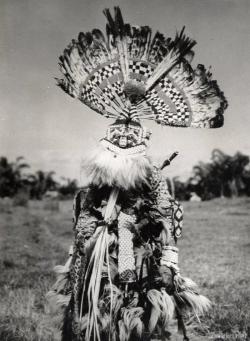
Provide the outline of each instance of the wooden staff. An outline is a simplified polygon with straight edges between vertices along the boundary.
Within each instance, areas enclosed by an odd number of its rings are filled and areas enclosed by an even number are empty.
[[[168,158],[170,159],[165,160],[160,168],[162,170],[167,166],[169,166],[171,162],[179,153],[180,152],[176,151]]]

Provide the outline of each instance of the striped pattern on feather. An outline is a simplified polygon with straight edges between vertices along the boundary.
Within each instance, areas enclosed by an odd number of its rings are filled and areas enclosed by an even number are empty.
[[[107,20],[105,36],[98,28],[86,33],[80,32],[77,40],[73,40],[59,58],[59,66],[63,75],[63,79],[56,79],[59,86],[71,96],[78,99],[92,109],[108,118],[133,120],[144,119],[154,120],[157,124],[184,127],[200,127],[215,128],[223,125],[223,113],[227,106],[227,102],[216,82],[212,78],[211,72],[206,70],[204,66],[200,64],[195,68],[190,65],[194,55],[193,48],[196,42],[185,35],[184,28],[172,39],[157,31],[153,37],[150,26],[134,26],[124,22],[120,9],[115,6],[113,17],[108,9],[103,10]]]

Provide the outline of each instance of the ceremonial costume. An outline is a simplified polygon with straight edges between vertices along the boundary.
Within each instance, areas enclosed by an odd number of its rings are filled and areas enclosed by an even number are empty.
[[[171,319],[177,318],[179,327],[187,340],[183,317],[189,314],[200,315],[210,307],[210,300],[199,294],[197,286],[191,279],[181,277],[179,270],[177,240],[181,235],[183,214],[182,207],[169,193],[166,181],[161,173],[161,168],[170,163],[170,159],[161,167],[156,167],[145,152],[150,133],[141,123],[142,118],[153,120],[159,124],[177,127],[199,127],[214,128],[222,126],[226,101],[216,82],[211,79],[211,73],[199,64],[195,70],[190,66],[195,42],[184,35],[184,28],[174,39],[166,38],[158,31],[153,37],[149,26],[134,26],[124,23],[120,10],[116,6],[114,18],[108,10],[103,11],[107,18],[106,39],[100,30],[79,34],[78,40],[73,40],[60,58],[60,68],[65,78],[58,80],[58,85],[70,95],[78,99],[98,113],[116,120],[109,127],[97,150],[84,163],[83,168],[90,185],[87,192],[81,191],[76,195],[74,207],[74,243],[66,266],[57,266],[58,280],[49,294],[51,300],[59,306],[64,316],[62,330],[62,341],[81,340],[91,341],[100,340],[125,341],[136,340],[171,339],[168,327]]]

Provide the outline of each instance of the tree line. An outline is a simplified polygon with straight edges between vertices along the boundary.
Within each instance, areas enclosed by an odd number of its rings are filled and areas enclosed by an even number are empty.
[[[179,177],[175,177],[172,179],[167,179],[171,193],[179,200],[189,200],[194,194],[203,200],[208,200],[219,197],[236,197],[244,195],[250,196],[250,169],[249,156],[237,151],[232,157],[218,149],[214,149],[211,154],[211,161],[206,163],[202,161],[194,165],[190,177],[185,181],[181,181]],[[78,187],[76,179],[61,178],[61,182],[55,181],[55,171],[45,172],[41,170],[34,172],[30,172],[30,166],[23,157],[18,157],[14,162],[10,162],[6,157],[0,157],[0,197],[13,197],[22,191],[26,192],[30,199],[42,199],[47,192],[54,191],[58,193],[63,197],[69,197],[74,195]]]
[[[23,192],[27,194],[30,199],[41,200],[45,194],[52,191],[56,192],[63,197],[72,196],[74,195],[78,187],[75,179],[72,180],[68,178],[61,178],[61,182],[55,181],[55,172],[53,171],[46,172],[41,170],[34,172],[30,172],[30,165],[25,161],[24,157],[19,156],[14,162],[10,162],[6,157],[0,157],[0,197],[15,197],[18,193]]]
[[[206,163],[204,162],[199,162],[198,164],[194,165],[190,176],[186,181],[180,181],[179,177],[172,178],[170,189],[172,187],[176,198],[180,200],[189,200],[194,193],[203,200],[208,200],[219,197],[236,197],[245,195],[250,197],[250,168],[249,157],[241,152],[237,152],[231,156],[218,149],[214,149],[211,154],[211,161]]]

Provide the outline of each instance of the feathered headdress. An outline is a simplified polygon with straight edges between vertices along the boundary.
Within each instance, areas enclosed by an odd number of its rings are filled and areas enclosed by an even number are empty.
[[[165,36],[157,31],[152,38],[152,29],[147,26],[134,26],[124,22],[119,7],[115,7],[115,14],[113,18],[109,10],[105,8],[104,13],[107,19],[106,36],[98,29],[85,33],[80,32],[77,40],[72,40],[60,58],[60,66],[65,78],[57,80],[60,87],[73,97],[78,99],[95,111],[109,118],[123,119],[126,123],[143,119],[150,119],[162,125],[181,127],[200,127],[215,128],[223,125],[223,113],[227,103],[215,80],[212,80],[212,73],[204,68],[200,63],[194,70],[190,63],[194,55],[193,48],[196,42],[184,35],[184,27],[173,39],[164,37]]]
[[[119,7],[115,7],[115,14],[113,18],[109,10],[105,8],[104,13],[107,18],[106,37],[98,28],[86,33],[80,32],[77,40],[72,40],[60,58],[60,68],[64,76],[63,79],[57,79],[58,85],[71,96],[78,99],[95,111],[108,118],[115,118],[115,123],[111,125],[101,143],[100,150],[86,164],[87,173],[95,184],[121,185],[124,189],[145,180],[150,165],[145,156],[146,142],[150,135],[148,131],[140,125],[140,119],[146,119],[153,120],[159,124],[178,127],[200,127],[215,128],[223,125],[223,113],[227,103],[216,82],[212,78],[211,72],[206,70],[204,66],[200,64],[194,70],[190,64],[194,54],[192,50],[196,42],[184,35],[184,27],[173,39],[169,38],[158,32],[152,38],[152,29],[147,26],[133,26],[124,22]]]

